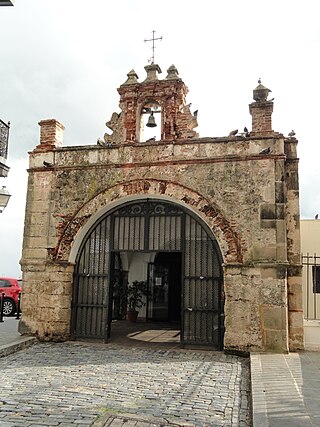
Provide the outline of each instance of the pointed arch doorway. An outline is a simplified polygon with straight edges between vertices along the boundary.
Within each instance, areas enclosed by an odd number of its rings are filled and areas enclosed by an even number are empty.
[[[147,292],[145,314],[146,321],[172,321],[179,322],[181,344],[208,346],[218,349],[223,349],[224,315],[222,258],[217,242],[206,224],[191,211],[173,202],[154,199],[143,199],[128,202],[113,209],[100,218],[87,234],[80,247],[76,261],[73,286],[71,333],[72,339],[90,339],[94,338],[112,341],[112,319],[116,316],[123,316],[126,308],[120,300],[121,289],[125,292],[125,287],[134,280],[143,281],[147,284]]]

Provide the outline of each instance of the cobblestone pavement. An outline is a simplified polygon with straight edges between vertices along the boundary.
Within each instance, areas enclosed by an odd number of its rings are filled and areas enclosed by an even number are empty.
[[[250,425],[249,402],[249,373],[248,360],[216,352],[189,350],[165,350],[129,348],[113,344],[108,345],[87,343],[72,342],[68,343],[39,343],[27,349],[0,359],[0,427],[22,426],[26,427],[55,426],[91,426],[95,425],[116,427],[121,425],[138,426],[161,425],[161,423],[143,421],[139,422],[133,416],[150,417],[163,420],[162,425],[223,426],[239,426],[244,427]]]

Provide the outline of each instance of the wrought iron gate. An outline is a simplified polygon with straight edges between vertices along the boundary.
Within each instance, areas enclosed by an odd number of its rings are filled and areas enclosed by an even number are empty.
[[[105,339],[110,336],[112,293],[112,258],[114,253],[135,252],[180,252],[182,256],[181,290],[181,344],[209,345],[222,349],[224,316],[222,265],[220,251],[212,234],[205,224],[189,211],[176,204],[152,199],[147,199],[128,203],[117,208],[103,216],[88,233],[83,242],[76,261],[72,307],[72,338],[98,338]]]

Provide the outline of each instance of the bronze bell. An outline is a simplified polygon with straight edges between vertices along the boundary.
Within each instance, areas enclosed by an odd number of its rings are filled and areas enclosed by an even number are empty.
[[[157,125],[155,121],[155,119],[153,115],[153,113],[152,111],[149,117],[148,121],[146,125],[148,127],[156,127]]]

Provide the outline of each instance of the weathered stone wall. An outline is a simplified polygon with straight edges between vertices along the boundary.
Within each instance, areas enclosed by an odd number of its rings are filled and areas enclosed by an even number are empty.
[[[286,282],[287,242],[284,195],[284,171],[286,162],[284,154],[284,139],[280,135],[272,138],[240,138],[201,139],[170,144],[154,143],[115,145],[109,148],[99,146],[62,148],[46,153],[36,150],[30,156],[30,174],[22,265],[24,274],[23,323],[33,332],[37,332],[42,337],[67,337],[70,328],[72,279],[73,266],[68,263],[71,248],[78,232],[90,217],[112,201],[138,194],[163,195],[184,203],[189,208],[197,211],[213,231],[221,248],[225,264],[225,302],[226,321],[225,348],[287,350],[287,291]],[[272,154],[267,155],[259,154],[266,147],[272,147]],[[55,161],[53,167],[45,167],[43,163],[46,159]]]
[[[20,330],[36,334],[42,339],[69,339],[70,333],[72,288],[74,263],[85,228],[112,206],[140,197],[163,198],[180,204],[196,213],[211,229],[219,245],[223,259],[225,308],[224,349],[247,351],[285,351],[303,348],[302,303],[299,221],[298,169],[295,137],[286,138],[272,130],[271,116],[274,102],[267,100],[269,90],[259,83],[254,92],[255,102],[249,105],[252,116],[252,131],[223,138],[197,138],[195,131],[197,115],[185,103],[187,88],[179,77],[175,66],[170,67],[165,81],[158,81],[156,74],[160,69],[156,64],[145,67],[149,76],[144,82],[138,83],[136,74],[132,69],[126,82],[119,88],[121,113],[114,113],[107,125],[114,132],[94,146],[62,147],[63,126],[55,120],[41,121],[40,143],[30,155],[29,179],[22,260],[24,287]],[[139,126],[142,107],[151,100],[162,108],[161,141],[139,142]]]
[[[290,265],[288,269],[287,285],[288,289],[288,310],[289,332],[289,346],[291,350],[299,350],[303,349],[303,312],[302,289],[302,272],[300,242],[299,188],[298,168],[297,151],[297,140],[290,138],[285,141],[285,151],[287,160],[285,165],[286,183],[286,211],[287,233],[287,251],[288,261]]]

